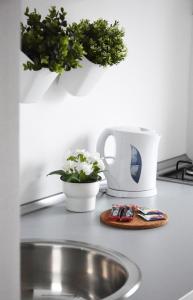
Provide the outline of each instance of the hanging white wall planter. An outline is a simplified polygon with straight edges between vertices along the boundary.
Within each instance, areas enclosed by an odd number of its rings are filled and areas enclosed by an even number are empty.
[[[30,59],[21,51],[20,54],[20,102],[35,102],[41,99],[50,86],[58,75],[56,72],[51,72],[48,68],[44,68],[38,71],[23,70],[23,63]]]
[[[79,63],[83,66],[80,68],[70,70],[72,71],[67,71],[62,74],[59,79],[59,84],[61,89],[63,89],[67,91],[71,94],[75,96],[86,96],[93,88],[103,75],[105,71],[108,68],[93,63],[84,57],[83,60]]]

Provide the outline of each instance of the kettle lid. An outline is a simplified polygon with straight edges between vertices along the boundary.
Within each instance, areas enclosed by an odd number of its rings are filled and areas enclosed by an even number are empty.
[[[112,129],[118,132],[133,133],[145,135],[154,135],[152,136],[158,135],[155,130],[141,127],[127,127],[122,126],[118,127],[113,127]]]

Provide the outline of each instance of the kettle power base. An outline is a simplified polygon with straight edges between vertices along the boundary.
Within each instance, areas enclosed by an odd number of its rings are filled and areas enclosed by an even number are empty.
[[[113,197],[124,198],[134,198],[147,197],[151,197],[156,195],[157,193],[157,189],[155,188],[150,190],[136,191],[125,191],[117,190],[109,188],[107,188],[106,193],[108,195]]]
[[[137,215],[135,215],[132,221],[128,222],[123,222],[111,220],[110,221],[109,217],[111,214],[111,210],[107,210],[100,214],[100,221],[105,224],[109,226],[115,227],[123,229],[139,230],[142,229],[150,229],[157,228],[161,226],[166,225],[168,222],[168,215],[166,214],[164,214],[165,218],[164,220],[148,221],[143,220],[142,218]]]

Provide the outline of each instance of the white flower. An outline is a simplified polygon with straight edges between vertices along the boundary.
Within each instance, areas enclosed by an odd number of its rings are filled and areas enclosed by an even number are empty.
[[[76,162],[70,160],[66,160],[64,164],[63,169],[65,172],[72,173],[74,172],[77,164]]]
[[[92,153],[90,153],[83,149],[78,149],[75,151],[69,151],[65,156],[65,162],[63,168],[64,172],[70,175],[74,173],[76,177],[78,172],[79,175],[82,171],[87,176],[91,175],[93,180],[93,176],[95,176],[97,181],[98,180],[97,176],[99,172],[101,172],[105,170],[105,166],[98,152]]]
[[[105,166],[101,158],[100,159],[100,154],[97,152],[93,154],[88,157],[88,162],[92,164],[97,163],[98,168],[99,166],[100,171],[104,171],[105,170]]]
[[[85,174],[85,175],[89,175],[93,172],[92,165],[85,162],[79,162],[76,167],[76,170],[79,172],[83,171]]]
[[[105,166],[102,160],[101,159],[97,161],[99,169],[101,170],[99,171],[104,171],[105,170]]]
[[[74,156],[76,156],[80,154],[84,155],[86,158],[90,155],[89,154],[85,149],[78,149],[74,152]]]

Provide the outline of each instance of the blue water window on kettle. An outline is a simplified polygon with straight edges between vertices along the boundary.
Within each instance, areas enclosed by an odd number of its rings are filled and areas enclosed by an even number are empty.
[[[138,149],[132,145],[131,146],[131,167],[130,165],[131,176],[136,183],[138,183],[140,179],[142,167],[142,161],[140,153]]]

